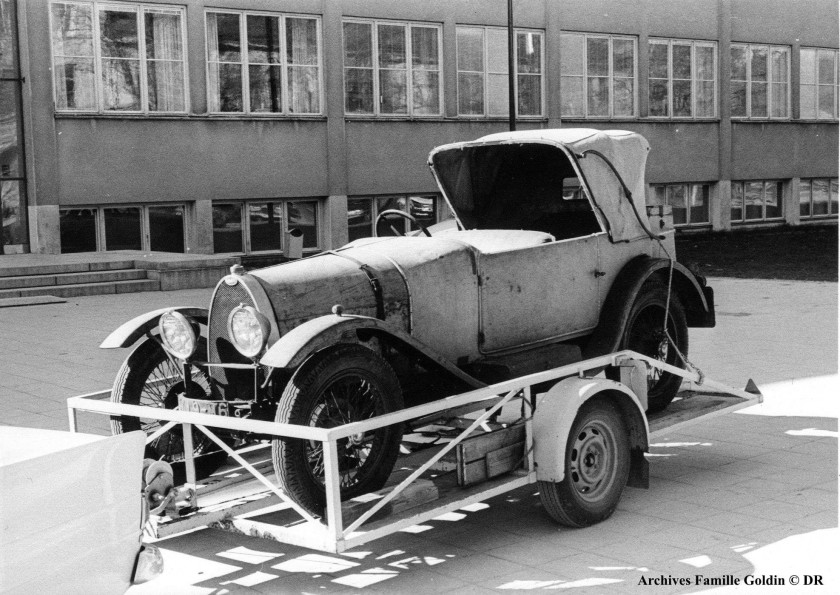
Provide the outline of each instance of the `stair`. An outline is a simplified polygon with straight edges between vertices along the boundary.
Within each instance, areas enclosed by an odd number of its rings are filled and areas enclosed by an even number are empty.
[[[134,268],[124,268],[82,272],[46,272],[42,269],[38,274],[28,274],[0,277],[0,299],[41,296],[70,297],[160,290],[160,281],[148,278],[148,271]]]

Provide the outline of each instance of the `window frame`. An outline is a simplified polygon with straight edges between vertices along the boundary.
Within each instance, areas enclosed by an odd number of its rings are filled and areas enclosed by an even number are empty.
[[[665,197],[662,204],[673,207],[667,200],[667,191],[668,187],[673,187],[682,186],[685,191],[686,201],[686,223],[674,224],[676,228],[698,228],[711,226],[711,204],[715,183],[713,182],[675,182],[671,183],[650,184],[655,197],[656,190],[660,188],[665,192]],[[691,209],[690,200],[692,188],[697,186],[708,186],[709,190],[708,195],[708,202],[706,206],[708,217],[706,221],[698,221],[696,222],[691,220]]]
[[[511,74],[491,71],[488,64],[488,30],[499,30],[507,32],[505,27],[466,24],[456,25],[456,50],[455,54],[456,88],[456,109],[457,117],[463,119],[500,119],[509,117],[509,109],[507,114],[489,114],[488,83],[490,75]],[[514,28],[514,74],[515,119],[520,120],[542,120],[546,118],[546,59],[545,30],[533,28]],[[536,76],[532,73],[520,73],[518,63],[518,37],[519,33],[528,34],[537,34],[540,38],[540,88],[541,92],[540,111],[539,115],[519,115],[519,75]],[[458,29],[477,29],[482,30],[482,60],[483,68],[481,72],[470,70],[459,70],[457,63],[460,49],[458,39]],[[460,96],[461,92],[459,75],[462,73],[483,74],[483,114],[461,114],[460,109]]]
[[[738,121],[747,121],[751,120],[762,121],[772,120],[777,121],[786,121],[792,118],[791,98],[792,96],[791,83],[792,46],[781,45],[733,42],[730,46],[730,113],[731,119]],[[767,79],[765,83],[767,87],[767,116],[752,116],[752,87],[754,83],[752,76],[752,51],[756,49],[767,49]],[[786,65],[787,77],[784,83],[786,87],[786,114],[782,116],[773,116],[773,85],[780,84],[772,78],[772,54],[773,50],[784,50],[786,57]],[[737,115],[731,114],[731,84],[735,82],[742,82],[746,84],[745,103],[745,115]],[[743,48],[747,50],[746,69],[746,79],[737,79],[732,76],[732,58],[731,53],[733,48]]]
[[[316,222],[315,226],[316,246],[312,247],[302,247],[303,254],[313,254],[322,251],[323,240],[322,236],[324,213],[324,200],[316,197],[299,197],[295,198],[255,199],[244,200],[240,199],[228,199],[212,200],[211,210],[217,206],[230,205],[239,207],[241,226],[241,245],[244,251],[222,252],[215,252],[214,229],[211,224],[211,240],[213,244],[213,254],[220,254],[224,255],[233,254],[253,255],[280,254],[286,256],[288,248],[286,244],[286,236],[289,230],[289,214],[288,207],[289,203],[300,203],[304,202],[315,203]],[[252,238],[249,211],[249,205],[261,205],[279,203],[282,207],[282,219],[279,249],[257,250],[252,250]]]
[[[718,97],[719,89],[718,43],[714,41],[651,37],[648,41],[648,52],[651,45],[667,45],[668,49],[667,55],[667,83],[668,91],[666,115],[651,115],[648,98],[648,117],[659,120],[673,119],[678,120],[706,120],[719,118],[719,101]],[[673,64],[673,50],[674,42],[678,45],[691,45],[691,73],[690,77],[692,98],[691,103],[691,116],[673,115],[673,85],[674,81]],[[714,73],[712,81],[714,85],[713,99],[714,107],[712,116],[697,116],[697,90],[699,82],[709,82],[705,79],[700,80],[697,73],[696,52],[697,47],[708,47],[713,49],[713,63]],[[666,80],[659,77],[651,77],[648,72],[648,96],[649,98],[651,80]]]
[[[800,47],[799,88],[800,93],[799,120],[828,122],[837,121],[840,117],[840,51],[836,48],[814,47],[809,46],[807,47]],[[830,85],[819,82],[819,52],[832,52],[834,55],[834,83]],[[831,117],[821,117],[819,109],[819,89],[824,86],[833,86],[833,112]],[[802,56],[804,52],[813,52],[815,68],[813,83],[802,83]],[[802,87],[812,87],[814,90],[814,100],[813,107],[815,116],[811,117],[806,117],[802,116],[801,108],[802,102]]]
[[[832,183],[838,185],[838,178],[830,177],[816,177],[814,178],[800,178],[798,187],[796,191],[799,208],[799,216],[800,220],[818,220],[834,218],[838,217],[838,212],[832,212],[832,195],[837,193],[832,193]],[[814,214],[813,199],[813,181],[824,181],[828,183],[828,205],[827,203],[828,212],[824,214]],[[809,200],[807,204],[809,205],[809,214],[805,215],[801,214],[801,188],[803,183],[808,183]]]
[[[294,13],[247,10],[208,7],[204,9],[203,29],[205,52],[205,77],[207,113],[214,116],[261,118],[303,118],[320,117],[325,115],[324,63],[322,16],[316,14]],[[250,95],[250,73],[248,55],[247,16],[278,18],[280,35],[279,44],[281,61],[275,65],[281,68],[281,93],[282,111],[274,112],[256,112],[251,110]],[[214,102],[210,80],[210,65],[223,62],[210,60],[210,40],[208,34],[208,19],[210,14],[236,14],[239,18],[240,59],[242,111],[214,111],[209,108]],[[319,111],[315,112],[289,112],[290,95],[288,91],[289,64],[287,54],[286,18],[310,19],[316,22]]]
[[[87,0],[55,0],[50,2],[48,7],[50,48],[50,63],[52,70],[53,107],[56,114],[138,115],[152,116],[157,115],[184,115],[190,112],[189,58],[188,38],[186,32],[186,7],[177,5],[161,4],[147,4],[143,2],[130,2]],[[53,41],[54,20],[53,7],[58,4],[84,6],[90,6],[92,17],[93,70],[95,106],[91,109],[79,109],[59,107],[58,92],[55,82],[56,62],[56,53]],[[138,26],[138,55],[140,78],[140,110],[122,110],[104,109],[104,88],[102,84],[102,56],[99,17],[100,11],[109,9],[135,13]],[[182,67],[184,98],[184,106],[182,110],[150,110],[148,98],[148,64],[144,16],[148,12],[177,13],[179,17],[182,49]]]
[[[343,114],[349,118],[384,118],[417,119],[439,118],[444,115],[444,72],[443,49],[443,26],[439,23],[420,21],[377,19],[346,17],[341,19],[342,84]],[[393,70],[386,68],[381,68],[379,64],[379,25],[400,26],[404,27],[406,45],[406,114],[381,113],[380,90],[380,69]],[[349,68],[361,69],[366,67],[348,66],[344,62],[346,54],[344,23],[355,23],[369,25],[371,29],[370,38],[372,51],[371,66],[373,89],[373,112],[347,112],[347,98],[346,73]],[[414,114],[413,87],[414,77],[412,36],[414,27],[433,29],[437,31],[438,81],[438,112],[434,114]]]
[[[582,66],[582,73],[578,75],[562,75],[562,55],[560,59],[561,64],[560,77],[560,93],[563,94],[563,86],[562,79],[574,77],[582,78],[583,84],[583,114],[562,114],[562,101],[560,106],[562,118],[573,120],[587,119],[604,121],[613,120],[635,120],[640,117],[639,100],[639,37],[634,35],[599,33],[592,33],[576,31],[562,31],[560,35],[575,35],[583,38]],[[588,70],[588,39],[608,39],[608,72],[607,77],[608,83],[608,115],[589,115],[588,79],[590,78]],[[633,59],[633,113],[629,115],[615,115],[614,106],[615,101],[614,94],[614,58],[613,43],[615,39],[632,41],[634,54]]]
[[[731,202],[729,212],[730,222],[736,226],[741,225],[759,224],[767,222],[783,222],[785,218],[785,180],[780,179],[762,180],[748,179],[750,180],[738,180],[732,182],[732,194],[734,194],[734,187],[736,184],[741,186],[741,192],[743,199],[741,207],[742,212],[740,220],[732,218],[732,207]],[[746,217],[747,208],[745,189],[745,185],[752,183],[762,183],[762,218],[748,219]],[[778,199],[780,215],[775,217],[767,217],[766,212],[767,207],[766,196],[767,188],[769,184],[778,185],[779,189]]]
[[[410,214],[410,198],[431,198],[434,200],[435,214],[435,219],[433,225],[442,222],[442,207],[445,203],[442,194],[433,192],[417,192],[415,193],[394,193],[371,195],[358,195],[348,196],[348,201],[353,200],[367,200],[371,205],[371,209],[370,236],[361,236],[364,237],[373,237],[375,230],[376,220],[380,212],[378,205],[379,199],[398,198],[406,199],[406,212]],[[408,229],[409,221],[404,219],[404,228],[409,233],[414,230]],[[348,230],[348,241],[354,241],[349,239],[349,207],[348,209],[348,218],[346,222]]]

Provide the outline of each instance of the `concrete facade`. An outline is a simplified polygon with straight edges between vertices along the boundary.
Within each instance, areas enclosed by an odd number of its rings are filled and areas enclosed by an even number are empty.
[[[17,3],[28,180],[29,252],[60,252],[60,210],[96,206],[184,204],[186,252],[213,253],[213,204],[218,202],[292,199],[317,201],[318,249],[336,248],[347,240],[347,197],[438,193],[425,161],[432,147],[507,129],[507,118],[459,116],[456,28],[461,25],[506,26],[506,5],[498,0],[391,2],[380,0],[229,0],[224,9],[318,16],[320,20],[321,114],[311,116],[224,114],[208,113],[205,12],[218,6],[211,2],[158,0],[151,5],[184,7],[188,93],[187,112],[181,115],[129,115],[113,113],[66,113],[55,109],[49,0]],[[817,121],[800,119],[800,47],[838,49],[838,10],[831,0],[792,4],[781,0],[616,1],[598,0],[523,0],[516,3],[515,26],[539,30],[544,40],[542,116],[519,121],[519,128],[580,127],[632,129],[644,135],[651,144],[647,176],[649,184],[709,183],[709,219],[699,228],[730,230],[731,181],[771,180],[783,183],[783,217],[755,225],[799,224],[798,180],[838,178],[838,119]],[[434,117],[345,115],[342,20],[349,17],[429,23],[441,25],[442,115]],[[561,115],[561,35],[568,32],[622,34],[636,39],[635,97],[637,115],[631,118],[572,118]],[[717,116],[689,119],[650,117],[648,100],[649,38],[714,41],[717,45]],[[738,121],[730,116],[730,47],[732,43],[778,44],[790,48],[789,118]],[[836,214],[807,221],[836,221]],[[838,102],[836,62],[834,100]]]

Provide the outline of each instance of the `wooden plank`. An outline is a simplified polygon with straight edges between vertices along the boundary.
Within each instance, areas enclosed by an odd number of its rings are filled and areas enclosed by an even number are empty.
[[[648,417],[650,434],[658,433],[679,426],[684,426],[713,414],[746,406],[750,401],[737,396],[718,394],[709,394],[690,392],[679,393],[682,398],[671,403],[666,410]]]
[[[524,424],[516,424],[505,428],[486,433],[479,433],[467,438],[455,448],[456,454],[459,461],[471,462],[483,458],[487,453],[519,442],[523,442],[525,438],[525,429]]]
[[[418,479],[407,487],[398,495],[373,516],[371,520],[381,519],[389,515],[399,513],[432,501],[438,499],[439,495],[438,488],[434,481],[426,479]],[[391,491],[391,488],[386,488],[342,503],[342,517],[345,525],[349,525],[369,509],[373,507],[379,499]]]
[[[525,443],[523,441],[494,451],[487,454],[486,459],[486,474],[487,478],[492,478],[511,471],[520,465],[523,459]]]

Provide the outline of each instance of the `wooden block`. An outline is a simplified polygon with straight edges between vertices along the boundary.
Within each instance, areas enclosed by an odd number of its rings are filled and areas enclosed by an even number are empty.
[[[493,451],[487,454],[486,459],[486,474],[488,479],[508,472],[519,466],[522,461],[524,452],[525,445],[524,441]]]
[[[439,498],[438,488],[432,480],[418,479],[407,487],[369,520],[376,520],[392,514],[396,514]],[[384,497],[393,490],[389,487],[356,499],[352,499],[342,503],[342,515],[343,523],[346,527],[375,505],[381,498],[371,499],[371,495]]]

